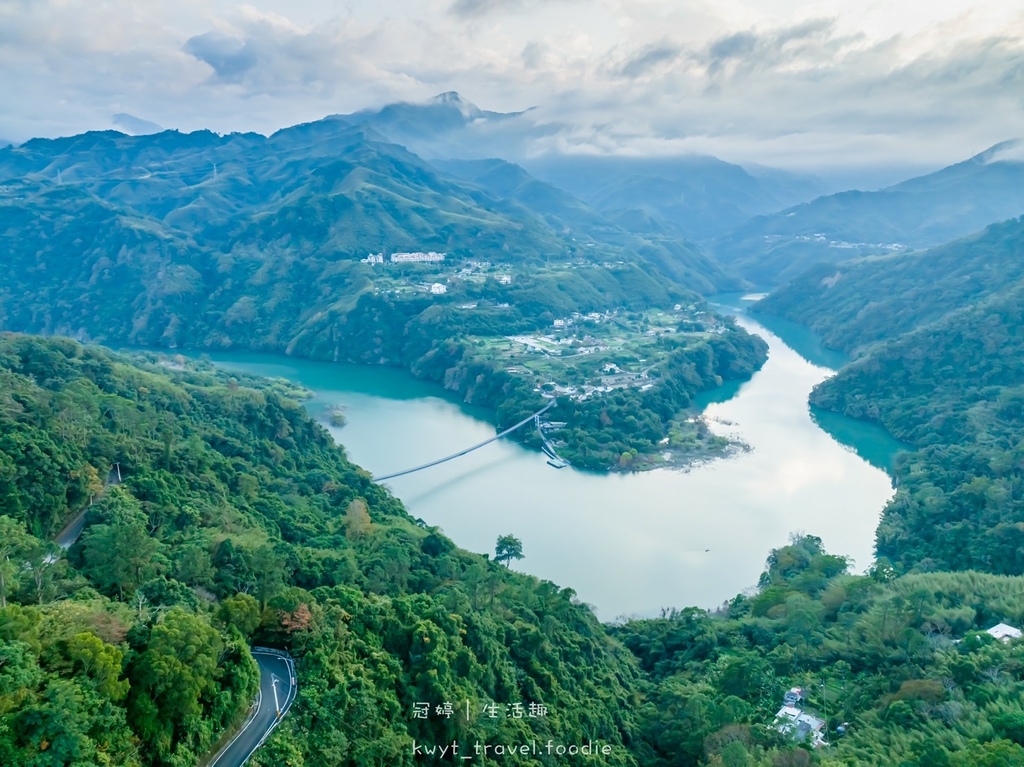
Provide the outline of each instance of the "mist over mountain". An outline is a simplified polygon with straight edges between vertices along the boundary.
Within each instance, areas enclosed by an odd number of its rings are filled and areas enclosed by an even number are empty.
[[[503,113],[482,110],[456,93],[443,93],[424,103],[399,103],[336,117],[350,123],[369,126],[387,138],[431,160],[461,160],[502,158],[516,162],[540,179],[568,191],[628,229],[647,232],[658,229],[698,241],[726,233],[752,217],[778,210],[822,194],[826,188],[814,177],[758,166],[750,170],[706,155],[651,157],[592,154],[566,145],[561,137],[567,126],[535,121],[530,111]]]
[[[819,194],[822,188],[816,179],[773,169],[759,169],[757,176],[739,166],[708,156],[667,157],[663,158],[571,155],[542,157],[526,162],[527,167],[539,177],[571,192],[601,211],[625,223],[637,217],[656,222],[670,232],[699,241],[705,240],[730,230],[754,216],[775,211]]]
[[[111,118],[114,126],[130,135],[142,135],[161,132],[165,129],[157,123],[147,120],[125,113],[118,113]]]
[[[926,175],[914,178],[875,192],[850,191],[823,197],[752,221],[713,243],[711,249],[722,261],[756,283],[766,285],[781,284],[816,262],[836,263],[856,256],[875,255],[934,246],[976,232],[991,223],[1024,214],[1024,145],[1016,140],[1003,142],[967,160]]]

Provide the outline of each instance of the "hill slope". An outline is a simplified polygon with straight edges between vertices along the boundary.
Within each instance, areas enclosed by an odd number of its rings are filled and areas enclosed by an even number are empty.
[[[162,133],[138,138],[103,132],[52,141],[35,140],[0,155],[0,243],[7,253],[7,268],[0,275],[0,328],[143,346],[262,349],[322,359],[402,366],[453,389],[468,400],[497,409],[500,422],[510,424],[539,409],[546,378],[536,381],[507,372],[511,365],[496,345],[512,346],[505,337],[572,325],[586,315],[629,311],[635,322],[630,338],[659,343],[677,381],[666,375],[651,392],[637,387],[609,393],[616,412],[646,421],[642,434],[615,427],[598,398],[560,414],[573,428],[568,454],[589,468],[606,469],[639,452],[651,453],[694,394],[731,378],[747,376],[765,360],[764,346],[734,325],[722,324],[722,336],[692,333],[676,343],[645,336],[643,311],[695,304],[693,289],[708,291],[729,282],[716,265],[686,243],[650,242],[622,231],[567,195],[524,176],[513,186],[479,177],[475,184],[449,176],[404,150],[336,119],[287,128],[273,136]],[[443,261],[367,263],[366,252],[443,251]]]
[[[877,537],[879,554],[908,567],[977,569],[1016,574],[1024,572],[1024,476],[1022,469],[1024,414],[1020,404],[1024,399],[1024,218],[992,226],[979,235],[921,253],[866,260],[816,270],[761,302],[757,307],[811,325],[832,345],[856,353],[860,357],[812,392],[813,404],[884,425],[892,434],[918,447],[897,466],[898,492],[886,510]]]
[[[976,231],[991,223],[1024,214],[1024,164],[1020,157],[1021,142],[1012,141],[996,145],[970,159],[928,175],[909,180],[875,192],[850,191],[825,197],[752,221],[712,244],[712,250],[722,261],[760,285],[780,285],[816,262],[836,263],[860,255],[883,254],[934,246]]]
[[[829,347],[851,352],[875,341],[894,337],[978,302],[1024,280],[1024,219],[1014,219],[991,226],[973,236],[920,252],[869,258],[832,265],[823,264],[815,266],[757,304],[756,310],[784,316],[812,328]]]
[[[481,556],[458,550],[440,531],[416,524],[396,500],[345,459],[328,434],[271,383],[196,369],[181,362],[146,363],[61,339],[46,340],[5,334],[0,336],[0,549],[3,553],[0,590],[0,762],[6,765],[193,765],[255,695],[256,672],[247,648],[249,642],[290,648],[297,661],[299,700],[260,758],[262,764],[302,763],[308,766],[419,765],[413,743],[575,742],[581,731],[612,746],[602,765],[636,765],[634,735],[642,685],[635,663],[569,590],[516,573]],[[66,561],[43,542],[93,494],[100,499],[88,511],[86,531]],[[502,717],[416,717],[417,702],[496,702]],[[551,716],[505,717],[506,704],[550,706]],[[125,481],[104,491],[100,479],[117,461]]]
[[[444,93],[424,103],[399,103],[338,117],[354,125],[363,125],[431,160],[479,160],[500,157],[517,162],[540,179],[568,191],[629,230],[642,234],[651,231],[652,223],[676,236],[696,241],[723,235],[753,216],[769,213],[811,198],[822,192],[821,184],[814,178],[774,169],[756,168],[746,169],[711,156],[696,155],[652,158],[598,155],[577,151],[565,154],[554,148],[566,144],[560,135],[567,128],[556,123],[536,121],[530,112],[500,113],[483,110],[455,93]]]

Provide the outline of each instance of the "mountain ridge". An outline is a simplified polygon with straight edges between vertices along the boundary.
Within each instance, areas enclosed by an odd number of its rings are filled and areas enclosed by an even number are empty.
[[[780,285],[816,262],[835,263],[857,256],[873,255],[932,247],[978,231],[986,225],[1024,214],[1024,157],[1018,160],[1015,153],[1022,145],[1019,140],[1003,141],[967,159],[925,175],[906,180],[874,192],[851,190],[817,198],[774,214],[753,219],[726,236],[708,244],[714,254],[745,277],[761,285]]]

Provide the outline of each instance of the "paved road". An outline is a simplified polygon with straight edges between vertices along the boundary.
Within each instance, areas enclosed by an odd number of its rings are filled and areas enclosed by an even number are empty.
[[[254,706],[240,731],[216,756],[208,767],[241,767],[262,744],[287,713],[295,699],[297,689],[293,659],[286,653],[266,648],[252,648],[252,654],[258,665],[260,674],[260,688]],[[62,549],[67,550],[76,542],[83,532],[87,506],[57,534],[53,541]],[[118,484],[121,480],[120,474],[112,471],[107,480],[107,486]],[[56,561],[58,555],[53,555],[52,561]]]
[[[252,653],[259,666],[260,674],[260,690],[256,700],[254,709],[237,735],[212,761],[208,767],[241,767],[263,743],[291,707],[297,692],[293,660],[283,652],[261,648],[253,648]]]
[[[81,535],[84,529],[86,515],[89,508],[87,505],[55,536],[54,541],[61,549],[67,550],[76,542]],[[108,475],[103,492],[105,492],[107,487],[119,484],[121,481],[121,476],[118,471],[112,470]],[[56,561],[57,557],[53,557],[50,561]]]

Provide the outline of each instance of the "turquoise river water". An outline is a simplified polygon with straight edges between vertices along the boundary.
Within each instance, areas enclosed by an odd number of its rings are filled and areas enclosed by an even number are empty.
[[[713,607],[756,584],[769,549],[785,544],[792,531],[820,535],[829,551],[852,556],[857,570],[870,566],[875,529],[882,509],[894,490],[886,469],[900,445],[879,428],[831,414],[812,413],[806,401],[812,387],[833,373],[843,357],[822,349],[806,329],[773,319],[748,316],[740,296],[719,296],[717,307],[769,342],[769,361],[746,383],[721,389],[704,399],[705,415],[715,432],[737,436],[750,450],[685,469],[661,469],[644,473],[605,475],[548,467],[544,455],[503,439],[467,456],[387,483],[413,515],[441,528],[463,549],[492,553],[497,536],[511,532],[522,540],[525,556],[514,567],[571,588],[606,621],[629,615],[652,615],[666,607]],[[210,353],[210,360],[228,369],[287,378],[317,392],[305,407],[323,422],[329,405],[344,405],[348,425],[329,429],[353,460],[378,476],[417,465],[474,444],[494,434],[488,411],[461,404],[438,386],[422,382],[397,369],[306,361],[283,356],[242,353]]]

